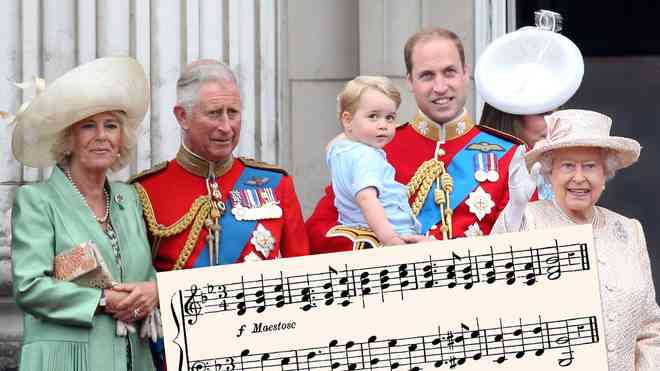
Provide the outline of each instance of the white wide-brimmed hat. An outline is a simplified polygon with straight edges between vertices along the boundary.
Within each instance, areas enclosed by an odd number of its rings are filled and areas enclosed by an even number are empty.
[[[475,81],[477,91],[486,102],[501,111],[513,114],[541,114],[558,108],[574,95],[581,83],[584,71],[584,62],[581,52],[571,40],[555,32],[534,27],[526,27],[500,37],[489,45],[480,56],[475,69]]]
[[[536,143],[533,149],[525,154],[526,165],[530,170],[543,154],[556,149],[576,147],[596,147],[609,149],[616,153],[618,166],[615,170],[630,166],[638,160],[641,149],[639,142],[630,138],[610,136],[612,121],[610,117],[594,111],[570,109],[558,111],[544,117],[547,125],[547,137]]]
[[[51,149],[61,131],[81,120],[96,114],[109,111],[121,111],[126,114],[128,130],[135,129],[143,119],[147,111],[150,99],[148,82],[143,68],[135,59],[128,57],[106,57],[78,66],[58,78],[41,93],[37,94],[27,106],[16,114],[12,143],[12,151],[16,159],[26,166],[35,167],[44,167],[53,165],[55,161]]]

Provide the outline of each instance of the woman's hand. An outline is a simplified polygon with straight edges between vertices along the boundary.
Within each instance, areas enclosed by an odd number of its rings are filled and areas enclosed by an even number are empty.
[[[158,292],[156,282],[143,282],[125,283],[114,286],[111,291],[126,295],[117,305],[114,314],[115,318],[123,321],[130,322],[143,319],[158,305]]]

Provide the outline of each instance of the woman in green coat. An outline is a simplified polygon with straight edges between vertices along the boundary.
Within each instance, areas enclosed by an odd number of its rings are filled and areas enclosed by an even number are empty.
[[[145,229],[138,200],[130,185],[107,181],[106,172],[124,167],[131,158],[130,150],[134,146],[137,127],[144,117],[148,106],[149,94],[145,73],[139,63],[131,58],[101,58],[73,69],[55,81],[16,115],[12,146],[13,154],[24,166],[39,167],[55,166],[48,181],[19,187],[12,211],[12,267],[14,295],[24,315],[24,332],[19,366],[21,370],[114,370],[154,370],[148,340],[140,336],[141,328],[147,329],[146,323],[153,320],[153,311],[157,304],[157,291]],[[95,245],[113,282],[109,285],[69,280],[59,274],[62,267],[81,268],[76,259],[61,259],[75,247],[85,245],[89,240]]]

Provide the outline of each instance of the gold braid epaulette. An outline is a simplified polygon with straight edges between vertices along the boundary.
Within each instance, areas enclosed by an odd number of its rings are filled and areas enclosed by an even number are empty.
[[[443,166],[441,162],[435,159],[431,159],[424,162],[418,169],[407,185],[409,197],[415,195],[411,208],[415,216],[418,215],[425,201],[434,180],[439,176],[442,171]]]
[[[174,223],[168,226],[163,226],[157,222],[154,211],[147,192],[139,183],[134,183],[135,187],[142,205],[147,227],[152,235],[156,238],[170,237],[178,234],[182,232],[192,224],[192,227],[182,250],[173,268],[175,270],[182,269],[193,251],[202,228],[210,213],[209,198],[204,195],[196,198],[188,212],[180,218]]]

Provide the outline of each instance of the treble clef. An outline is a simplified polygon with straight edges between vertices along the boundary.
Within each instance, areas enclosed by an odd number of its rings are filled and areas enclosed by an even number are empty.
[[[193,317],[188,319],[188,324],[193,326],[196,322],[198,317],[201,312],[202,308],[200,303],[196,299],[198,288],[194,283],[190,288],[190,295],[186,301],[184,305],[184,309],[185,315]]]

